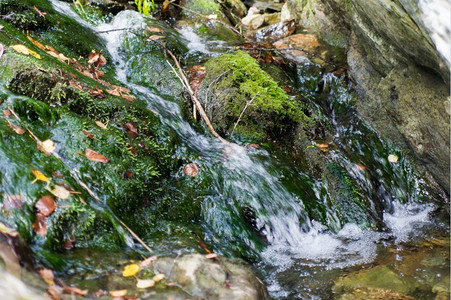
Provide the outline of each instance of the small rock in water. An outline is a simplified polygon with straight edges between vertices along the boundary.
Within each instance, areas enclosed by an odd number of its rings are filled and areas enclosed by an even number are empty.
[[[251,27],[251,29],[256,29],[260,27],[264,24],[265,20],[265,18],[263,15],[259,14],[251,14],[253,15],[249,15],[242,19],[242,23],[243,25]]]
[[[272,25],[263,28],[257,31],[255,35],[255,38],[258,42],[267,41],[271,42],[288,36],[292,34],[294,32],[295,28],[295,22],[293,21],[288,21],[286,22],[282,22]]]

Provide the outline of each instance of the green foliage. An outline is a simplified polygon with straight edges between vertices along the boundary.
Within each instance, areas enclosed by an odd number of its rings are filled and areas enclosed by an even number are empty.
[[[155,9],[155,5],[154,0],[148,1],[150,0],[135,0],[135,3],[139,12],[146,16],[150,16],[148,15]]]
[[[246,135],[256,129],[257,138],[263,133],[272,136],[287,132],[294,124],[309,120],[303,113],[301,103],[295,101],[264,71],[260,67],[257,61],[244,51],[239,51],[234,54],[226,54],[208,61],[205,65],[207,76],[202,84],[204,93],[203,98],[207,112],[220,132],[231,132],[232,128],[245,108],[245,112],[240,120],[238,133]],[[216,99],[207,100],[212,95],[208,94],[209,89]],[[249,127],[248,131],[243,127]]]

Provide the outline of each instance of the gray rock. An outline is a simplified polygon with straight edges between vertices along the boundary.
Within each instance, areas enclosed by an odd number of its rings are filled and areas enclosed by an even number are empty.
[[[239,260],[220,257],[216,259],[207,259],[204,255],[196,254],[182,255],[177,259],[166,257],[159,258],[153,263],[155,273],[162,273],[173,282],[191,296],[190,299],[221,299],[262,300],[269,299],[265,286],[253,273],[248,265]],[[177,299],[178,295],[170,295]]]

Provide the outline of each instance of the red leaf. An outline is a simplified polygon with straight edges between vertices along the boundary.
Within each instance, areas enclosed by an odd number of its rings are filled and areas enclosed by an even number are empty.
[[[110,159],[99,153],[89,148],[87,148],[85,154],[88,159],[95,162],[106,163],[107,163],[111,160]]]
[[[40,235],[45,237],[47,232],[47,230],[45,220],[45,216],[39,213],[36,216],[36,220],[33,224],[32,227],[35,232]]]
[[[186,175],[191,176],[193,177],[197,175],[199,171],[199,165],[196,163],[189,163],[191,164],[187,164],[184,168],[184,172]]]
[[[53,271],[49,269],[44,268],[39,270],[38,271],[39,275],[49,284],[54,284],[54,275]]]
[[[68,250],[73,249],[74,247],[74,245],[75,239],[71,237],[67,237],[64,244],[63,249]]]
[[[52,214],[53,212],[56,208],[56,204],[54,200],[51,196],[47,195],[46,195],[39,199],[39,200],[35,205],[35,206],[42,215],[46,217]]]

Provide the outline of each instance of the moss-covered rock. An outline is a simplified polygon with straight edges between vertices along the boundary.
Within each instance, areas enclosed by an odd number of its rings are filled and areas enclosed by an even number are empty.
[[[226,54],[210,60],[205,64],[206,76],[202,83],[199,93],[201,101],[216,130],[231,137],[233,133],[245,139],[260,140],[290,132],[297,124],[308,120],[302,110],[302,104],[293,99],[265,72],[261,69],[257,61],[241,50],[233,54]]]

